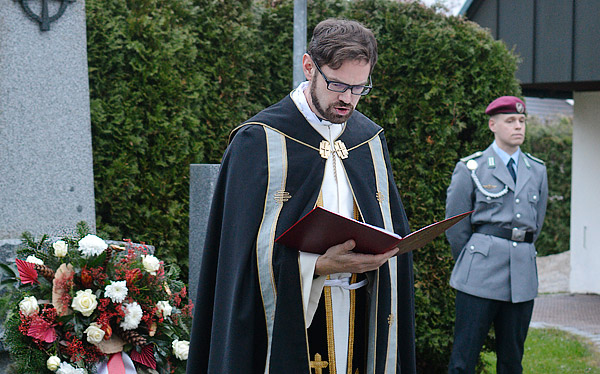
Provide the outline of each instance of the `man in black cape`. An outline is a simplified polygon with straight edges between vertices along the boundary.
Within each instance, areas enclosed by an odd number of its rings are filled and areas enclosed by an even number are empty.
[[[396,249],[377,255],[355,253],[352,239],[327,249],[323,255],[302,252],[274,243],[275,239],[316,206],[404,235],[409,233],[408,222],[394,181],[383,129],[354,109],[360,98],[371,90],[371,73],[377,59],[377,47],[373,33],[356,21],[330,19],[319,23],[315,29],[307,52],[303,57],[303,69],[307,79],[280,102],[264,110],[234,130],[223,160],[213,199],[198,286],[187,373],[304,373],[415,373],[414,302],[412,257],[410,253],[398,255]]]

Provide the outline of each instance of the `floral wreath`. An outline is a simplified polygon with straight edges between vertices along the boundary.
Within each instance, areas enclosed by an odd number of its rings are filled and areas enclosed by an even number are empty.
[[[188,298],[185,284],[177,279],[180,274],[177,266],[170,266],[166,273],[164,263],[152,254],[153,247],[128,241],[110,245],[98,236],[86,234],[86,225],[78,225],[79,237],[75,239],[67,237],[51,242],[45,236],[37,244],[29,234],[24,234],[26,247],[19,250],[15,262],[16,267],[0,264],[5,273],[11,275],[1,283],[12,281],[15,286],[12,290],[13,304],[5,323],[5,341],[10,353],[14,371],[21,374],[41,373],[51,371],[57,374],[116,373],[184,373],[189,347],[189,335],[193,305]]]

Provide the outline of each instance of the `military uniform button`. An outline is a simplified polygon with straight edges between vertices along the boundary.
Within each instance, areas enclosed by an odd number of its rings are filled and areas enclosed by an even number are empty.
[[[534,195],[533,198],[533,200],[537,200],[537,195]]]
[[[520,212],[519,214],[518,212],[516,215],[516,218],[520,218],[521,216]]]
[[[517,242],[513,242],[512,244],[514,248],[515,247],[517,246]]]
[[[487,196],[486,198],[487,200],[491,200],[491,197]]]
[[[517,198],[515,201],[515,203],[518,203],[516,204],[520,203],[520,199]]]

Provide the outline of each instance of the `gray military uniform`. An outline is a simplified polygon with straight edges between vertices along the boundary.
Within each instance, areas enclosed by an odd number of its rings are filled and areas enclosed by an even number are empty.
[[[474,232],[473,228],[479,225],[489,224],[511,230],[515,228],[532,232],[534,241],[540,233],[545,216],[548,190],[546,168],[541,160],[520,152],[516,185],[503,162],[490,145],[485,151],[476,153],[459,161],[456,166],[447,192],[446,218],[470,210],[474,210],[470,217],[460,222],[446,232],[456,262],[451,276],[450,285],[456,289],[468,294],[484,298],[516,303],[534,299],[537,294],[538,283],[536,261],[536,252],[534,244],[521,241],[516,241]],[[475,171],[475,179],[466,164]]]

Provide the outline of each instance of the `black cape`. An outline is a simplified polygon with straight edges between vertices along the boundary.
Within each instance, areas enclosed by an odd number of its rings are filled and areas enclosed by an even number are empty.
[[[267,128],[285,136],[288,164],[285,190],[292,197],[282,205],[273,237],[277,237],[314,207],[322,185],[326,160],[320,156],[318,149],[323,138],[305,119],[288,95],[283,100],[259,113],[234,131],[231,142],[224,155],[212,203],[199,280],[187,367],[187,373],[269,373],[277,374],[310,373],[307,337],[302,301],[301,280],[297,251],[275,244],[272,253],[273,280],[277,293],[270,348],[268,353],[265,309],[260,289],[256,251],[257,233],[263,219],[269,175],[266,133]],[[379,278],[376,327],[376,352],[367,352],[374,360],[374,367],[367,372],[384,373],[385,364],[397,366],[397,373],[415,373],[414,293],[413,286],[412,253],[397,257],[397,311],[390,311],[390,283],[388,263],[373,273]],[[404,209],[392,175],[392,170],[382,129],[356,110],[339,137],[350,151],[343,163],[362,218],[367,223],[385,227],[378,199],[373,160],[367,141],[380,137],[387,167],[390,205],[394,231],[403,236],[410,232]],[[388,318],[391,314],[398,321],[398,351],[396,363],[386,363],[386,351],[388,343]],[[264,370],[267,361],[270,370]]]

